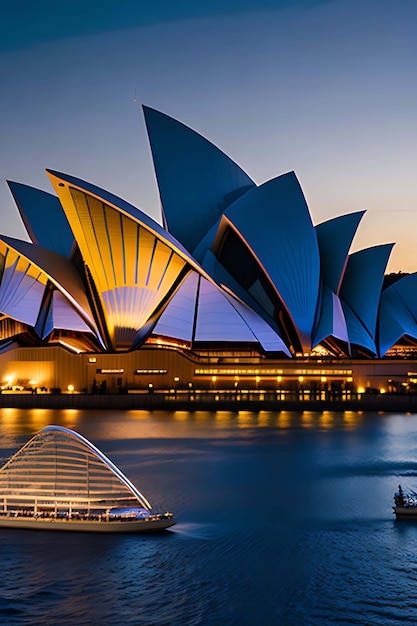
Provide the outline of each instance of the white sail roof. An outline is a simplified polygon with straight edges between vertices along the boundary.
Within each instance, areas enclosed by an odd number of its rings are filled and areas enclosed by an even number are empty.
[[[0,470],[0,500],[6,509],[8,506],[33,507],[58,507],[67,505],[72,502],[79,506],[83,504],[86,509],[109,508],[120,506],[140,506],[148,510],[152,508],[149,502],[124,475],[105,455],[86,439],[72,430],[58,426],[47,426],[22,447]]]

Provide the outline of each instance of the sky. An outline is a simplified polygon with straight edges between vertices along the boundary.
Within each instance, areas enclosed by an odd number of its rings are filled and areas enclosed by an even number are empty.
[[[0,232],[5,235],[28,239],[5,180],[21,182],[52,193],[45,168],[76,176],[116,194],[160,222],[160,204],[141,107],[142,103],[178,119],[204,136],[235,160],[258,184],[294,169],[304,192],[314,224],[351,212],[367,209],[353,243],[352,251],[375,245],[395,242],[387,271],[417,272],[417,36],[417,0],[208,0],[202,4],[185,0],[155,0],[151,5],[140,0],[37,0],[16,0],[3,10],[0,25]]]

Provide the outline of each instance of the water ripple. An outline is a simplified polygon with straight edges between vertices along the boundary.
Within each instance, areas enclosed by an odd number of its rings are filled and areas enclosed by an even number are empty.
[[[392,626],[416,623],[417,599],[417,523],[396,522],[392,514],[392,495],[399,481],[412,483],[417,473],[417,433],[413,419],[402,416],[324,416],[320,414],[251,416],[240,420],[233,416],[188,416],[184,421],[168,414],[139,416],[121,412],[77,413],[77,429],[104,450],[151,500],[172,509],[178,518],[177,526],[158,536],[93,536],[80,534],[0,530],[2,578],[0,593],[0,623],[21,626],[112,626],[119,623],[130,626],[320,626],[324,624]],[[21,411],[10,427],[0,414],[1,456],[8,456],[34,429],[31,412]],[[54,412],[50,422],[66,423],[65,417]]]

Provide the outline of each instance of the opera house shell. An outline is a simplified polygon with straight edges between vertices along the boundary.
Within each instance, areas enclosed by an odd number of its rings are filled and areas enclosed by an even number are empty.
[[[104,190],[72,176],[47,169],[54,192],[50,194],[16,182],[8,183],[31,242],[0,235],[0,351],[10,360],[11,351],[26,349],[13,360],[54,361],[44,350],[53,347],[79,355],[136,355],[135,372],[139,372],[146,351],[166,347],[198,360],[235,355],[287,360],[303,356],[342,359],[378,359],[396,351],[411,349],[417,344],[417,274],[402,276],[388,284],[384,275],[393,244],[382,245],[351,253],[350,248],[364,212],[349,213],[314,226],[302,189],[294,172],[285,173],[259,186],[230,158],[201,135],[163,113],[144,106],[144,113],[161,201],[162,226],[134,206]],[[163,371],[156,356],[150,369]]]

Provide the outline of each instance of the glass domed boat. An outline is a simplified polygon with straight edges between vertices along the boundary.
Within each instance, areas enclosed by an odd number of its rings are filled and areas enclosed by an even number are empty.
[[[6,462],[0,470],[0,527],[52,530],[107,532],[155,532],[171,527],[176,523],[172,513],[154,511],[150,503],[111,461],[89,441],[74,431],[63,427],[50,425],[39,432]]]

